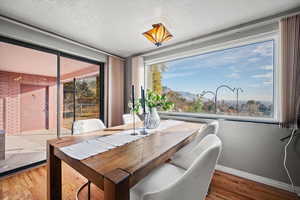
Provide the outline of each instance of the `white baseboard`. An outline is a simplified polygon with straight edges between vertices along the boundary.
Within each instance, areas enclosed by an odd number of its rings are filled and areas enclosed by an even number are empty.
[[[241,177],[247,179],[264,184],[275,187],[276,188],[282,189],[287,191],[294,192],[291,185],[283,182],[274,180],[269,178],[264,177],[253,174],[239,170],[227,167],[221,165],[217,165],[216,167],[216,171],[217,170],[230,174]],[[300,187],[296,186],[295,185],[295,189],[298,196],[300,196]]]

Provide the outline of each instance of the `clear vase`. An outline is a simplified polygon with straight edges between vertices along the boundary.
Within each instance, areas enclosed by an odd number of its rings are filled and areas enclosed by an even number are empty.
[[[145,127],[148,129],[154,129],[158,127],[160,123],[160,117],[158,113],[156,108],[151,108],[147,114],[146,113],[145,122]]]

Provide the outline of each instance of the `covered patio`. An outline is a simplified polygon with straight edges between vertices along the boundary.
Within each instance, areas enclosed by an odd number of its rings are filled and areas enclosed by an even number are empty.
[[[71,135],[72,125],[74,120],[100,117],[100,105],[99,101],[100,93],[100,85],[99,78],[100,66],[96,64],[81,61],[66,57],[61,57],[60,86],[60,91],[57,86],[57,77],[56,56],[57,55],[6,43],[0,41],[0,130],[5,133],[0,142],[5,143],[5,147],[0,152],[5,159],[0,160],[0,173],[6,172],[38,162],[46,160],[46,140],[57,137],[57,127],[58,117],[62,126],[60,128],[60,135]],[[57,109],[58,91],[60,100],[60,115],[58,115]]]
[[[5,160],[0,161],[0,173],[4,173],[4,172],[8,171],[34,163],[45,160],[46,156],[46,144],[47,140],[51,139],[56,138],[56,130],[33,130],[35,131],[22,132],[22,134],[8,135],[6,137]],[[71,131],[68,129],[62,129],[61,132],[62,135],[70,135]]]

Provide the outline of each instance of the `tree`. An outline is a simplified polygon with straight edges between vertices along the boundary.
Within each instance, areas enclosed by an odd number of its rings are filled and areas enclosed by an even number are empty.
[[[166,71],[167,70],[167,66],[163,63],[159,64],[155,64],[151,66],[152,80],[152,90],[158,94],[162,94],[162,87],[163,89],[162,82],[162,75],[161,73]]]
[[[91,97],[95,97],[96,95],[91,89],[86,81],[79,81],[77,82],[76,83],[76,96],[79,98]]]
[[[208,111],[210,112],[214,112],[214,103],[213,105],[212,103],[208,105]]]
[[[248,100],[247,102],[248,112],[253,114],[258,112],[258,105],[257,105],[255,100]]]
[[[258,110],[259,108],[259,111],[265,114],[267,114],[268,110],[268,107],[266,105],[262,104],[260,104]]]
[[[248,100],[247,103],[247,105],[255,104],[255,100]]]
[[[191,106],[190,111],[191,112],[202,112],[203,110],[203,102],[201,98],[197,98]]]

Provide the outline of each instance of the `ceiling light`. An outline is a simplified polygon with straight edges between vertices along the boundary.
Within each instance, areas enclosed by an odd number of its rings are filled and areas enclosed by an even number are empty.
[[[158,47],[164,42],[171,39],[173,37],[162,23],[158,23],[160,24],[155,24],[151,25],[154,27],[152,29],[148,31],[143,33],[143,34],[147,39],[153,43]]]

